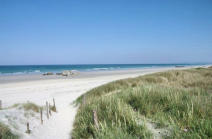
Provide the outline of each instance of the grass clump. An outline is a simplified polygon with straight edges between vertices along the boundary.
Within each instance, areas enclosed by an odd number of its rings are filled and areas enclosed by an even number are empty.
[[[18,139],[19,137],[18,136],[13,134],[9,128],[1,123],[0,124],[0,139]]]
[[[165,136],[169,138],[212,138],[212,77],[211,79],[212,72],[212,68],[195,68],[197,69],[181,70],[176,70],[158,73],[112,82],[94,89],[85,94],[86,98],[85,103],[82,103],[84,97],[82,96],[76,100],[76,104],[80,104],[80,106],[76,117],[72,134],[72,138],[148,138],[154,138],[154,134],[144,125],[139,124],[138,120],[141,116],[149,119],[153,122],[157,124],[157,128],[169,128],[170,135]],[[92,112],[93,109],[97,110],[100,127],[99,129],[95,128]]]
[[[78,117],[75,122],[72,138],[107,138],[118,137],[139,138],[150,137],[151,135],[145,128],[144,126],[141,126],[136,123],[136,119],[138,118],[138,114],[137,113],[133,111],[132,107],[130,107],[123,102],[123,101],[112,98],[114,97],[109,97],[106,99],[102,97],[100,97],[94,101],[89,103],[89,105],[85,105],[81,106],[76,116],[77,117]],[[99,128],[95,127],[93,119],[93,110],[96,110],[98,116]]]
[[[41,107],[33,103],[29,102],[25,103],[23,103],[19,104],[21,103],[15,104],[11,107],[15,107],[22,108],[26,111],[27,111],[31,110],[35,112],[40,112],[38,111],[42,108]]]

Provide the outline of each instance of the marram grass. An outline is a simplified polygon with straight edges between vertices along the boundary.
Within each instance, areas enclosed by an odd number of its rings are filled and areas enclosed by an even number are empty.
[[[18,136],[13,134],[9,128],[1,123],[0,124],[0,139],[18,139],[19,137]]]
[[[0,139],[16,139],[20,138],[20,137],[16,135],[10,130],[8,126],[7,126],[2,123],[0,123]],[[36,105],[36,104],[29,102],[25,103],[18,103],[13,105],[12,107],[6,108],[4,109],[15,108],[24,109],[26,111],[30,111],[39,112],[39,110],[41,107]]]
[[[163,136],[163,138],[212,138],[212,68],[196,68],[198,69],[180,70],[174,70],[166,72],[157,73],[149,75],[112,82],[91,90],[85,94],[85,101],[83,105],[83,96],[79,97],[75,103],[79,105],[79,109],[76,116],[74,126],[72,133],[72,138],[76,139],[81,138],[108,138],[112,139],[119,138],[152,138],[154,137],[153,133],[149,130],[145,124],[142,125],[137,122],[140,117],[144,117],[151,120],[156,124],[158,129],[163,128],[169,129],[169,134]],[[94,124],[92,110],[97,110],[99,128],[96,128]]]
[[[22,108],[26,111],[30,111],[30,110],[35,112],[39,112],[41,108],[41,107],[31,102],[26,102],[28,103],[18,103],[13,105],[12,107],[17,107],[21,109]]]

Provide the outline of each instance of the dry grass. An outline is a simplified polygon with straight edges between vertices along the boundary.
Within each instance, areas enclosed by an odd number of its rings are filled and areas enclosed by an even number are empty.
[[[25,103],[21,103],[15,104],[11,107],[17,107],[21,109],[23,108],[26,112],[27,111],[31,110],[35,112],[39,112],[41,107],[33,103],[29,102]]]

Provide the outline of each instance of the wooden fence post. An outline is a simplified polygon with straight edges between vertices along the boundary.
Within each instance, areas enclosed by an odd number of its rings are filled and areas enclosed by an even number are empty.
[[[53,97],[53,111],[56,112],[57,110],[56,111],[55,99]]]
[[[51,112],[51,106],[49,102],[49,115],[51,116],[52,115]]]
[[[49,113],[48,102],[46,100],[46,109],[47,115],[47,119],[49,119]]]
[[[27,128],[26,133],[30,134],[31,130],[29,128],[29,122],[27,122]]]
[[[43,112],[41,107],[40,109],[40,114],[41,124],[43,124]]]
[[[2,109],[2,101],[0,99],[0,109]]]
[[[98,130],[99,127],[98,122],[98,118],[96,110],[93,110],[93,118],[95,126]]]
[[[83,95],[83,105],[85,105],[86,101],[85,95]]]

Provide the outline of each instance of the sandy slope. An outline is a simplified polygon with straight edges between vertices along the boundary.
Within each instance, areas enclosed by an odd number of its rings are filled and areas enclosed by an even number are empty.
[[[3,102],[3,107],[11,106],[15,103],[22,103],[28,101],[34,102],[39,105],[45,105],[46,101],[52,102],[52,98],[55,98],[58,111],[58,113],[54,113],[49,120],[44,119],[44,123],[45,124],[41,125],[39,120],[33,120],[27,119],[30,123],[30,127],[32,130],[32,134],[28,135],[23,132],[26,128],[24,123],[16,123],[21,130],[17,129],[13,129],[17,132],[22,135],[22,138],[33,139],[66,139],[70,137],[70,133],[76,112],[77,108],[70,105],[74,100],[82,94],[91,89],[98,86],[115,80],[120,79],[131,77],[135,77],[139,75],[143,75],[143,74],[166,70],[171,68],[165,68],[161,69],[141,70],[136,73],[127,73],[115,75],[113,74],[109,75],[105,75],[92,78],[91,77],[87,78],[73,79],[61,79],[33,81],[13,83],[0,84],[0,98]],[[4,117],[4,115],[0,110],[0,115]],[[5,118],[0,117],[0,121]],[[12,126],[9,127],[13,128]]]

